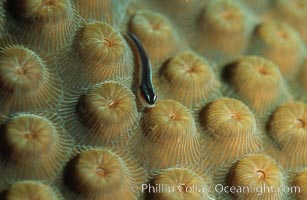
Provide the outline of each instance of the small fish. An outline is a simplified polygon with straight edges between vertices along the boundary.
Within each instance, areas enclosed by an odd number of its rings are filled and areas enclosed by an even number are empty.
[[[128,34],[135,44],[139,52],[141,59],[142,67],[142,71],[141,82],[140,87],[138,91],[138,94],[141,100],[145,107],[152,107],[154,106],[157,99],[157,95],[156,95],[152,81],[152,69],[151,64],[146,52],[139,39],[132,33],[128,32]]]

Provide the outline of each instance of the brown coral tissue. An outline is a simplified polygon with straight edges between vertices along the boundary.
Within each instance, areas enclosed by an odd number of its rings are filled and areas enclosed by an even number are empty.
[[[280,155],[278,161],[286,168],[291,168],[293,169],[303,167],[307,167],[306,154],[307,156],[307,105],[302,102],[288,102],[278,107],[271,117],[268,123],[268,131],[269,133],[280,149]]]
[[[211,62],[204,58],[191,51],[185,51],[174,56],[163,66],[159,75],[158,81],[156,81],[157,90],[161,92],[161,96],[175,100],[181,103],[189,108],[191,108],[215,98],[219,97],[221,94],[220,89],[221,85],[217,78],[212,69],[215,67]]]
[[[184,106],[178,102],[168,99],[166,100],[162,100],[157,103],[155,107],[146,109],[141,117],[140,128],[139,132],[131,140],[131,146],[136,157],[145,167],[150,169],[163,168],[173,166],[180,164],[196,164],[200,158],[200,149],[199,134],[197,131],[195,123],[190,111]]]
[[[0,109],[6,113],[34,110],[51,110],[57,108],[59,103],[61,102],[62,92],[61,83],[56,73],[52,70],[50,66],[47,66],[45,61],[35,52],[21,45],[9,45],[0,48]]]
[[[132,52],[127,43],[119,31],[107,23],[101,22],[87,22],[78,30],[73,43],[71,53],[69,57],[64,57],[61,62],[64,84],[70,86],[79,87],[83,87],[109,80],[114,80],[122,82],[128,85],[132,83],[131,77],[133,72],[133,61]]]
[[[298,190],[295,195],[296,195],[296,199],[301,200],[303,200],[307,198],[307,168],[304,168],[304,169],[297,172],[292,183],[292,186],[296,187]]]
[[[76,13],[69,0],[9,0],[7,7],[10,15],[15,23],[12,23],[11,32],[18,37],[20,41],[32,47],[39,49],[43,49],[49,52],[57,53],[68,45],[71,41],[73,35],[78,25],[79,21]]]
[[[176,43],[178,39],[176,33],[173,28],[171,24],[166,17],[159,13],[154,12],[147,10],[140,10],[134,15],[130,21],[128,29],[138,37],[146,49],[153,63],[158,63],[169,57],[176,52],[178,47]]]
[[[259,151],[262,147],[260,135],[257,127],[255,118],[253,114],[247,106],[239,100],[228,98],[221,98],[210,103],[201,111],[199,120],[203,128],[205,139],[205,154],[209,154],[209,160],[205,159],[204,162],[210,162],[215,166],[217,166],[224,162],[237,159],[247,154]],[[219,148],[223,145],[223,149]]]
[[[61,112],[66,122],[66,127],[72,134],[75,138],[77,143],[82,144],[111,146],[118,145],[122,146],[127,144],[128,139],[132,135],[137,123],[139,115],[136,109],[135,95],[127,88],[124,85],[117,82],[104,82],[104,83],[96,85],[87,89],[80,94],[73,95],[64,102],[63,109]]]
[[[221,194],[220,199],[228,199],[230,195],[235,198],[240,200],[247,199],[261,199],[265,200],[270,199],[287,199],[288,195],[285,190],[281,190],[278,192],[276,192],[278,188],[284,188],[286,185],[286,180],[284,174],[281,167],[270,157],[264,154],[252,154],[244,157],[235,162],[228,170],[228,172],[224,172],[219,174],[216,180],[221,179],[221,182],[218,182],[218,184],[223,184],[235,188],[232,192]]]
[[[287,85],[278,67],[271,61],[261,56],[243,56],[236,61],[230,64],[225,66],[223,73],[223,79],[229,84],[227,88],[229,93],[230,91],[234,92],[230,95],[234,97],[243,101],[256,115],[262,119],[264,119],[280,104],[292,99],[292,95],[290,93]]]
[[[64,195],[69,199],[80,199],[103,200],[120,200],[124,199],[131,200],[137,199],[140,194],[137,189],[144,180],[145,176],[144,171],[128,156],[126,152],[104,148],[92,148],[82,147],[75,151],[77,151],[68,164],[64,173],[64,182],[67,189]]]
[[[16,178],[26,178],[39,179],[54,180],[61,169],[70,152],[70,149],[73,143],[67,136],[66,132],[63,128],[62,122],[56,114],[46,114],[42,113],[38,114],[24,113],[17,113],[1,122],[1,131],[0,164],[5,167],[4,171],[7,177]]]
[[[47,184],[36,181],[28,180],[24,180],[22,181],[18,181],[13,183],[9,186],[3,191],[2,192],[0,198],[4,200],[28,200],[32,199],[39,200],[61,200],[63,199],[61,195]]]
[[[197,21],[195,27],[197,35],[193,36],[198,39],[192,38],[190,39],[192,46],[209,57],[209,58],[213,58],[220,63],[235,58],[243,53],[248,42],[255,23],[252,13],[251,15],[239,1],[233,0],[216,0],[214,1],[209,1],[208,5],[205,5],[203,9],[200,13]]]
[[[291,25],[281,21],[268,20],[263,22],[257,27],[251,40],[249,54],[259,54],[269,59],[275,63],[279,68],[283,76],[287,79],[293,79],[298,72],[299,68],[303,61],[304,55],[304,46],[303,42],[298,33]]]

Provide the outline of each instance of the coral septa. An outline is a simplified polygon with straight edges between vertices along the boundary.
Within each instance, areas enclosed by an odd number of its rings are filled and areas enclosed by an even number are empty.
[[[8,177],[15,178],[41,179],[46,180],[53,180],[56,178],[70,154],[72,146],[74,142],[67,134],[64,128],[63,122],[57,114],[45,113],[17,113],[7,117],[0,123],[2,135],[1,138],[1,164],[4,168],[3,171],[5,171]]]
[[[93,86],[70,95],[67,95],[64,101],[62,108],[60,112],[66,122],[66,128],[72,133],[75,138],[77,143],[82,144],[112,146],[125,146],[137,127],[137,122],[139,119],[139,113],[137,112],[134,94],[129,89],[119,82],[108,81]]]
[[[87,198],[95,200],[106,199],[137,199],[140,195],[140,186],[145,180],[146,175],[145,172],[129,154],[123,150],[111,148],[100,148],[83,146],[79,146],[75,148],[70,161],[65,168],[62,183],[65,187],[64,196],[68,198],[81,199]]]

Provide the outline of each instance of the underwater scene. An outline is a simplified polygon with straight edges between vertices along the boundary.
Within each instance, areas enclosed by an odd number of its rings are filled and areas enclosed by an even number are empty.
[[[0,200],[307,200],[307,0],[0,0]]]

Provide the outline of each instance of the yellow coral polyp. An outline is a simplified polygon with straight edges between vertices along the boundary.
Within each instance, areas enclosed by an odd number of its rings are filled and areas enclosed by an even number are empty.
[[[208,5],[205,5],[203,9],[200,13],[197,22],[197,31],[201,36],[198,35],[194,36],[200,39],[196,40],[191,37],[191,42],[196,49],[201,52],[205,53],[208,57],[213,58],[217,60],[219,57],[223,57],[223,60],[227,60],[231,58],[235,57],[241,54],[245,48],[251,34],[252,29],[254,25],[251,14],[246,11],[239,1],[231,0],[217,0],[208,2]]]
[[[129,23],[129,28],[128,26],[129,31],[135,34],[139,38],[150,57],[153,63],[159,63],[173,54],[177,51],[177,45],[176,47],[177,37],[178,37],[174,31],[172,26],[170,22],[168,21],[166,17],[158,13],[147,10],[140,10],[133,16]]]
[[[293,26],[299,32],[301,37],[305,43],[306,45],[307,39],[307,24],[306,20],[307,16],[307,2],[304,0],[295,0],[291,1],[283,0],[278,0],[275,2],[276,6],[274,10],[277,16],[281,19],[287,22]]]
[[[0,89],[0,106],[4,111],[8,113],[22,111],[27,111],[31,109],[48,109],[50,110],[56,108],[61,99],[62,95],[60,80],[58,80],[57,76],[40,56],[32,50],[20,45],[8,45],[0,49],[0,83],[1,81]]]
[[[230,65],[226,66],[224,69],[224,80],[229,83],[229,89],[233,91],[233,96],[241,100],[254,111],[257,116],[261,118],[267,117],[269,113],[273,111],[278,105],[291,99],[292,97],[281,73],[277,66],[271,61],[263,57],[259,56],[244,56],[239,59]]]
[[[298,72],[299,68],[303,61],[304,51],[304,47],[303,42],[300,37],[298,32],[288,24],[280,21],[269,20],[261,23],[257,28],[252,39],[250,50],[250,54],[259,54],[274,62],[279,68],[283,76],[288,80],[293,78]]]
[[[22,199],[27,200],[33,199],[40,200],[59,200],[61,199],[60,195],[56,192],[49,186],[45,184],[39,182],[33,181],[19,181],[14,183],[6,190],[4,196],[3,194],[4,199],[2,200],[18,200]]]
[[[196,54],[192,52],[187,51],[179,54],[170,59],[162,69],[159,75],[159,81],[157,84],[162,96],[173,99],[183,104],[188,107],[192,107],[196,105],[217,97],[220,95],[220,90],[221,84],[217,79],[212,69],[212,64],[207,60]]]
[[[86,148],[75,154],[65,172],[65,176],[69,179],[64,180],[66,184],[73,192],[66,191],[66,198],[83,198],[95,200],[108,200],[135,199],[139,196],[137,188],[140,183],[144,181],[144,172],[129,156],[125,155],[126,153],[122,151],[115,151],[111,149],[93,148]],[[135,188],[132,186],[135,185]]]
[[[128,78],[133,74],[133,63],[132,52],[120,32],[113,27],[106,23],[100,22],[89,22],[84,24],[77,33],[72,48],[72,57],[63,61],[63,78],[71,85],[75,84],[81,87],[87,86],[109,80],[116,80],[131,84],[132,81]]]
[[[180,164],[196,164],[200,158],[200,146],[199,135],[196,128],[196,125],[190,112],[187,108],[178,102],[168,99],[166,100],[162,100],[157,103],[155,107],[145,110],[142,117],[140,126],[140,133],[136,134],[132,138],[131,143],[133,147],[132,151],[140,162],[144,163],[145,167],[151,169],[162,168],[179,165]]]
[[[81,95],[78,95],[75,100],[69,99],[70,103],[66,107],[68,111],[67,115],[64,117],[70,122],[67,126],[68,130],[74,133],[77,142],[90,145],[105,145],[110,146],[127,144],[127,141],[133,132],[139,117],[136,108],[135,96],[127,87],[117,82],[104,82],[106,83],[99,84],[90,88]]]
[[[6,167],[8,177],[19,178],[28,178],[54,180],[56,176],[63,165],[63,163],[69,154],[72,141],[66,136],[66,132],[62,129],[60,120],[56,115],[40,114],[30,114],[20,113],[6,119],[8,120],[1,122],[1,127],[3,131],[3,135],[1,137],[1,156],[0,161],[1,165]]]
[[[205,154],[209,154],[209,160],[213,165],[217,165],[227,161],[234,160],[246,154],[256,152],[262,149],[262,144],[258,128],[257,130],[256,120],[253,114],[245,104],[235,99],[227,98],[221,98],[210,103],[201,111],[199,120],[203,128],[204,133],[206,136]],[[225,147],[221,151],[221,146]],[[203,161],[207,162],[207,158]]]
[[[273,112],[268,123],[268,131],[271,136],[281,150],[280,157],[278,160],[285,168],[299,168],[304,166],[307,164],[305,158],[307,151],[306,145],[307,143],[307,105],[302,102],[288,102],[278,107],[275,112]]]
[[[23,1],[19,0],[8,1],[8,10],[10,15],[16,23],[10,27],[12,33],[17,36],[19,40],[36,49],[43,49],[46,51],[54,53],[58,53],[64,48],[68,46],[77,27],[79,20],[69,0],[27,0]]]
[[[274,160],[270,157],[264,154],[253,154],[245,157],[239,160],[234,164],[229,173],[228,184],[237,188],[241,187],[249,187],[249,189],[242,192],[238,192],[233,195],[238,199],[253,199],[259,197],[259,191],[252,188],[262,187],[262,199],[284,199],[287,195],[285,191],[276,192],[272,192],[272,188],[276,189],[280,188],[285,187],[285,179],[282,170]]]
[[[302,200],[307,198],[307,182],[306,184],[307,176],[307,169],[305,168],[299,171],[295,174],[294,179],[292,183],[292,186],[296,187],[298,191],[294,194],[298,200]]]

